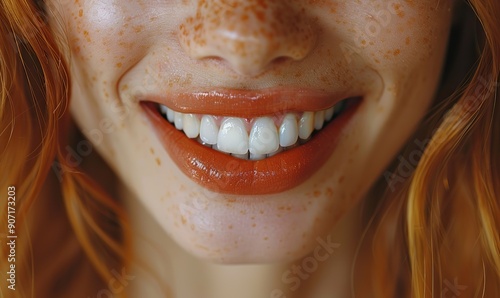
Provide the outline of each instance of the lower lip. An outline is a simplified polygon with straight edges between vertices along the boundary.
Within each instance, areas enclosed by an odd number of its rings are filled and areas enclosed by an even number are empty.
[[[303,183],[322,167],[336,148],[341,133],[355,113],[360,104],[361,100],[357,100],[341,114],[320,131],[316,132],[308,142],[293,149],[285,151],[271,157],[257,161],[239,159],[214,150],[199,143],[195,140],[187,138],[183,132],[178,130],[160,115],[154,102],[142,103],[147,116],[163,146],[172,159],[184,174],[203,187],[213,192],[238,195],[260,195],[278,193],[289,190]]]

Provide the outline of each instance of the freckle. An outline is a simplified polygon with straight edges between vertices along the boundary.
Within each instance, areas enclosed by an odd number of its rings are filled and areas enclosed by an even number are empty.
[[[316,190],[316,191],[313,192],[313,196],[317,198],[321,195],[321,191]]]
[[[268,239],[268,237],[264,237],[263,240],[267,241]]]
[[[136,33],[140,33],[144,28],[144,26],[142,25],[137,25],[139,26],[134,26],[133,28]]]
[[[342,184],[345,179],[345,178],[346,177],[342,176],[338,179],[338,183],[341,184]]]
[[[326,193],[328,197],[334,196],[333,195],[333,189],[329,187],[328,189],[327,187]]]
[[[79,12],[79,17],[82,17],[83,15],[83,9],[80,9]]]
[[[378,65],[380,62],[380,60],[376,59],[374,60]]]
[[[398,49],[397,48],[394,52],[394,56],[398,56],[400,54],[400,50]]]
[[[182,224],[186,224],[187,222],[186,218],[183,216],[181,216],[181,220]]]
[[[88,31],[85,30],[83,33],[85,38],[86,38],[87,42],[91,42],[90,36]]]
[[[122,67],[122,63],[120,62],[116,64],[116,66],[117,68],[121,68]]]
[[[255,216],[252,216],[251,219],[254,220],[255,220]]]
[[[229,225],[228,228],[229,229],[233,229],[233,225]]]
[[[128,90],[128,85],[126,84],[124,85],[123,85],[121,89],[123,90],[121,91],[125,91]]]
[[[256,227],[256,223],[253,223],[252,226],[254,229]]]
[[[161,164],[161,160],[158,158],[155,159],[155,160],[158,165],[160,166]]]

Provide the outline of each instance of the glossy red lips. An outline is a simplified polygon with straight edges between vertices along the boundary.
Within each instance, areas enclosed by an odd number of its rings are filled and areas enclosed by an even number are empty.
[[[285,151],[263,160],[255,161],[239,159],[202,145],[195,140],[187,138],[183,132],[178,130],[164,119],[158,111],[157,104],[151,101],[142,102],[145,112],[162,144],[172,159],[183,173],[200,185],[214,192],[241,195],[259,195],[283,192],[299,185],[304,182],[319,170],[333,152],[343,129],[355,113],[361,100],[357,98],[337,117],[321,130],[316,132],[310,141],[293,149]],[[237,116],[247,118],[272,114],[270,110],[283,111],[282,106],[288,106],[285,110],[296,111],[312,111],[325,109],[340,101],[342,98],[332,101],[332,97],[320,96],[310,96],[309,100],[305,99],[307,92],[303,93],[304,98],[292,102],[283,100],[283,93],[277,93],[269,92],[260,94],[255,92],[245,95],[245,91],[233,91],[232,94],[220,93],[213,93],[202,96],[195,95],[184,97],[182,102],[186,105],[180,107],[175,101],[169,102],[172,109],[185,113],[193,113]],[[189,105],[196,107],[191,109]]]

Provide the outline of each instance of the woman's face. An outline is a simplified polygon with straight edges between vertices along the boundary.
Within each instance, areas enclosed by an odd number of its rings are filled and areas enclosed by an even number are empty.
[[[78,153],[83,160],[94,149],[100,153],[133,195],[138,198],[166,232],[183,247],[201,257],[221,262],[262,262],[294,259],[305,254],[317,245],[316,239],[328,233],[339,219],[357,204],[411,134],[429,106],[440,77],[451,18],[451,1],[419,0],[296,0],[282,1],[260,0],[177,0],[163,1],[141,0],[48,0],[53,30],[57,33],[69,58],[72,83],[71,114],[92,145],[80,142],[76,148],[68,148],[68,159]]]

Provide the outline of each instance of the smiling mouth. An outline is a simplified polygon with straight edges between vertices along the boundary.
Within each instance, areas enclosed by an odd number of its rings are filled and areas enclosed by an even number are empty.
[[[356,98],[349,98],[339,102],[333,107],[315,112],[290,113],[282,113],[272,116],[250,118],[228,117],[213,115],[191,114],[176,112],[164,105],[157,103],[157,110],[163,117],[179,131],[183,131],[186,136],[205,146],[220,152],[228,154],[234,157],[246,160],[262,160],[273,156],[281,152],[295,148],[306,143],[319,131],[343,113],[346,109],[352,105]]]
[[[360,96],[333,99],[324,94],[318,97],[310,96],[309,101],[300,100],[295,102],[283,100],[283,93],[278,95],[278,101],[275,93],[266,92],[266,96],[255,96],[244,92],[242,97],[235,96],[236,91],[212,93],[201,98],[197,95],[158,100],[150,99],[141,101],[146,116],[164,148],[175,163],[185,175],[203,187],[214,192],[241,195],[259,195],[283,192],[303,183],[322,167],[336,148],[342,132],[353,117],[362,100]],[[311,95],[307,92],[299,93],[297,97]],[[262,113],[266,109],[281,112]],[[304,108],[309,106],[314,108],[310,110]]]

